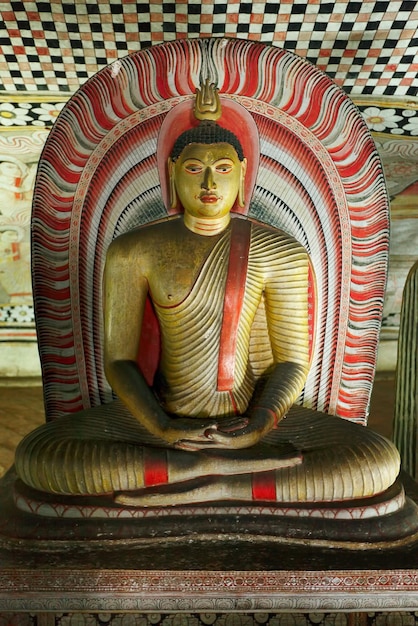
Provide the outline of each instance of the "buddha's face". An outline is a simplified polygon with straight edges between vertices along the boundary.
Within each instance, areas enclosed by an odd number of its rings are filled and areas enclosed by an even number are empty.
[[[171,174],[174,178],[174,182],[177,194],[185,211],[196,218],[219,218],[227,215],[233,206],[243,182],[245,171],[245,160],[241,162],[234,147],[227,143],[202,144],[194,143],[186,146],[172,167]]]

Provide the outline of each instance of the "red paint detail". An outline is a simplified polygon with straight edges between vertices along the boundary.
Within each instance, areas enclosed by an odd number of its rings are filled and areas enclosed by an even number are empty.
[[[257,411],[262,411],[270,413],[274,420],[274,424],[272,428],[275,429],[277,429],[278,425],[278,420],[277,415],[272,409],[264,407],[259,406],[255,406],[254,409],[255,413]]]
[[[418,182],[415,182],[407,187],[406,189],[399,194],[398,193],[398,197],[401,196],[408,196],[412,195],[413,196],[418,195]]]
[[[13,261],[16,261],[20,259],[21,258],[20,251],[20,246],[19,242],[12,242],[11,247]]]
[[[95,85],[91,84],[85,84],[84,95],[87,96],[83,105],[88,109],[82,112],[85,114],[83,121],[83,126],[88,124],[98,139],[98,133],[103,136],[115,126],[116,122],[111,114],[110,109],[114,107],[107,108],[103,98],[97,98],[97,93]],[[107,78],[104,74],[104,83],[108,82],[107,89],[111,92],[112,84],[111,79]]]
[[[3,340],[14,337],[20,338],[23,337],[29,337],[33,338],[37,336],[36,335],[35,331],[31,332],[10,332],[8,331],[1,335]]]
[[[239,415],[238,408],[233,394],[232,390],[229,390],[229,394],[235,415]]]
[[[138,352],[137,362],[142,373],[148,385],[152,386],[156,370],[157,369],[160,356],[160,348],[161,344],[159,324],[149,297],[147,297],[142,325],[141,334]]]
[[[317,312],[316,309],[316,302],[317,298],[316,289],[316,284],[314,272],[313,268],[311,263],[309,263],[308,274],[308,324],[309,346],[309,359],[312,360],[315,341],[316,319]]]
[[[234,382],[235,358],[238,326],[245,289],[251,233],[251,224],[246,220],[236,219],[232,221],[229,261],[224,300],[223,316],[220,340],[217,389],[222,392],[232,389]]]
[[[168,483],[168,470],[166,452],[165,450],[154,448],[148,448],[144,447],[144,486],[147,487],[164,484]]]
[[[22,184],[23,180],[21,177],[15,177],[14,180],[14,185],[16,188],[20,188]],[[21,192],[15,192],[14,194],[14,198],[17,200],[22,200],[23,198],[23,193]]]
[[[156,65],[156,77],[155,77],[158,93],[161,99],[165,100],[170,99],[173,95],[168,82],[168,76],[169,74],[167,64],[167,58],[163,50],[156,49],[155,52],[154,58]]]
[[[274,471],[268,471],[266,472],[252,473],[252,499],[260,501],[276,501],[277,497],[276,494],[276,477]]]

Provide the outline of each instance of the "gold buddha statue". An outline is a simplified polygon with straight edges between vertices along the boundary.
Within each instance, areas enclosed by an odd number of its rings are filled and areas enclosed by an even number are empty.
[[[16,451],[16,473],[27,486],[51,494],[86,496],[106,495],[122,506],[165,506],[198,502],[263,500],[302,503],[337,502],[370,497],[387,490],[396,480],[400,466],[398,451],[390,442],[357,424],[301,407],[292,407],[304,387],[310,363],[308,316],[308,254],[296,240],[282,231],[236,216],[231,219],[231,209],[235,202],[243,206],[247,158],[237,137],[217,124],[220,113],[220,100],[214,86],[207,83],[197,93],[195,111],[199,124],[179,136],[169,159],[168,170],[172,206],[180,200],[184,213],[169,220],[139,228],[115,238],[107,253],[104,289],[105,348],[105,374],[119,400],[50,422],[28,435]],[[153,387],[149,387],[136,361],[146,298],[150,296],[161,332],[161,356]]]

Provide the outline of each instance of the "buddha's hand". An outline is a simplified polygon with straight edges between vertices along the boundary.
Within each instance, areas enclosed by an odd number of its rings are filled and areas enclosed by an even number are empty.
[[[178,448],[183,448],[182,441],[198,442],[202,442],[207,440],[206,433],[208,430],[217,429],[217,422],[212,418],[180,418],[168,418],[161,434],[165,441],[169,442]],[[191,449],[193,448],[188,448],[184,447],[184,449]]]
[[[194,449],[206,449],[210,448],[231,449],[249,448],[259,442],[264,435],[275,427],[276,423],[276,415],[272,410],[261,408],[256,408],[250,417],[241,417],[221,421],[212,427],[207,428],[205,432],[205,438],[196,441]],[[183,449],[191,449],[184,445]]]
[[[241,431],[247,427],[249,423],[249,419],[243,416],[224,419],[219,423],[212,420],[206,421],[206,425],[202,428],[196,428],[196,423],[204,424],[201,420],[192,419],[178,420],[180,422],[189,422],[195,427],[186,432],[184,437],[180,438],[175,444],[176,448],[189,451],[194,451],[211,448],[230,448],[231,446],[220,445],[212,437],[212,433],[218,433],[222,426],[222,432],[231,436],[235,433]]]

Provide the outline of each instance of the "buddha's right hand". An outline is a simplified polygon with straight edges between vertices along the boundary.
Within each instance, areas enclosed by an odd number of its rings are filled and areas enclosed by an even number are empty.
[[[213,441],[211,434],[219,428],[219,423],[212,420],[204,420],[190,419],[189,418],[176,420],[177,421],[190,423],[191,429],[184,432],[184,436],[175,442],[175,447],[187,451],[194,451],[218,447],[218,444]],[[249,423],[249,419],[244,416],[222,419],[222,431],[231,435],[245,429]],[[200,422],[200,427],[196,428],[197,422]]]

